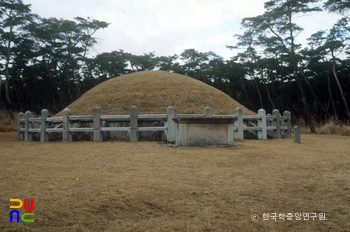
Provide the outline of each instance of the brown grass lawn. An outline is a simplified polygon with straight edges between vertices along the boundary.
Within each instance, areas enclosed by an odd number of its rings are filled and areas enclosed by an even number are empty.
[[[16,133],[0,133],[0,231],[350,231],[350,145],[348,137],[331,135],[302,135],[302,144],[295,144],[292,138],[261,141],[254,140],[236,141],[237,146],[229,148],[178,148],[162,147],[158,142],[141,142],[133,143],[116,141],[106,142],[75,142],[71,143],[53,142],[48,143],[15,141]],[[9,198],[35,198],[35,223],[9,223]],[[325,213],[327,221],[317,219],[283,221],[263,220],[263,213],[312,213]],[[256,222],[252,222],[251,214],[257,214],[261,218]]]

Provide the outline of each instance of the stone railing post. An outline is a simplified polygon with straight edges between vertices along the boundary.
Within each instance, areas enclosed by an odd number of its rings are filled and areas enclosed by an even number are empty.
[[[286,122],[285,120],[287,128],[284,133],[284,137],[287,138],[289,138],[291,135],[291,113],[288,111],[284,111],[283,115],[288,118],[287,119]]]
[[[93,108],[93,140],[96,141],[102,141],[101,124],[102,124],[101,119],[101,108],[97,106]]]
[[[175,121],[174,123],[173,119],[175,116],[174,107],[170,106],[167,109],[167,141],[170,143],[174,143],[175,141],[176,136],[175,133]]]
[[[17,134],[17,140],[24,140],[24,133],[22,132],[21,131],[22,128],[25,128],[23,127],[24,123],[22,122],[20,121],[26,118],[25,117],[25,116],[21,111],[18,115],[18,119]]]
[[[40,132],[40,142],[47,142],[49,137],[47,131],[46,133],[46,129],[48,128],[48,122],[45,120],[48,118],[49,114],[48,110],[44,109],[41,111],[41,115]]]
[[[234,126],[237,127],[237,130],[234,136],[236,140],[237,139],[244,139],[244,135],[243,118],[243,112],[241,108],[237,107],[234,111],[234,115],[237,115],[237,119],[234,123]]]
[[[300,133],[300,128],[297,126],[295,126],[294,129],[294,142],[296,143],[300,143],[301,142]]]
[[[25,141],[32,141],[32,139],[33,137],[31,132],[28,132],[30,131],[28,130],[33,128],[33,123],[28,120],[31,118],[32,118],[32,113],[29,111],[28,110],[25,114],[25,132],[24,137]]]
[[[212,109],[208,106],[204,108],[204,117],[212,117]]]
[[[137,108],[136,106],[132,106],[130,110],[130,121],[129,138],[131,142],[139,141],[138,140],[138,117]]]
[[[258,121],[257,126],[261,128],[262,129],[258,131],[257,136],[259,140],[265,140],[267,139],[267,135],[266,120],[266,111],[264,109],[260,109],[258,112],[258,116],[260,117]]]
[[[67,108],[63,110],[63,132],[62,141],[65,142],[72,142],[72,135],[70,131],[69,130],[70,126],[69,117],[71,115],[71,111]]]
[[[279,138],[281,137],[280,130],[280,114],[278,109],[274,109],[272,114],[273,114],[274,117],[276,117],[274,121],[275,121],[276,130],[275,131],[275,138]]]

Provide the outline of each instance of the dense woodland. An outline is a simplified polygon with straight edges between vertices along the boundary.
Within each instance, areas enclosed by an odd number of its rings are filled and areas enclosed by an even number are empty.
[[[0,0],[0,109],[13,117],[13,112],[30,110],[39,113],[44,108],[56,113],[78,98],[85,92],[109,78],[134,72],[149,70],[164,70],[186,75],[200,80],[219,89],[254,111],[263,108],[269,111],[275,108],[292,111],[293,120],[304,119],[313,133],[315,124],[331,119],[345,122],[350,120],[349,104],[350,100],[350,18],[348,14],[350,10],[350,0],[329,0],[325,1],[309,0],[273,0],[265,2],[265,14],[243,19],[241,23],[244,33],[235,36],[240,40],[236,45],[228,45],[226,49],[233,49],[232,53],[237,55],[228,60],[213,52],[200,52],[193,49],[186,49],[182,53],[171,56],[158,56],[153,52],[141,55],[136,55],[120,50],[99,54],[92,57],[88,55],[99,40],[94,36],[97,31],[107,28],[109,24],[95,19],[77,17],[73,19],[44,18],[31,12],[30,5],[18,0]],[[303,29],[295,23],[295,19],[306,14],[311,14],[319,11],[327,11],[339,14],[341,19],[331,28],[326,28],[322,31],[315,31],[309,38],[307,44],[296,44],[296,38]]]

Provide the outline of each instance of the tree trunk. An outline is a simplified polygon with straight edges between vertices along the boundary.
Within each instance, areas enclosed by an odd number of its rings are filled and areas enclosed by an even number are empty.
[[[269,89],[266,82],[265,77],[264,79],[263,74],[261,68],[259,68],[259,71],[262,79],[266,88],[267,93],[268,97],[269,100],[271,104],[273,109],[276,109],[275,106],[274,102],[272,100]]]
[[[279,109],[280,111],[284,109],[284,107],[281,107],[280,102],[282,102],[278,100],[277,96],[278,96],[275,86],[276,84],[274,80],[273,81],[273,77],[271,80],[272,94],[277,98],[276,101],[276,109]]]
[[[327,69],[328,88],[329,96],[332,106],[334,114],[335,120],[339,119],[338,118],[336,109],[334,101],[331,90],[330,79],[329,73]]]
[[[58,112],[58,109],[57,109],[55,97],[54,90],[52,82],[52,78],[53,80],[50,70],[49,63],[51,58],[51,54],[50,53],[50,57],[48,61],[47,61],[44,59],[43,59],[45,63],[46,68],[49,78],[49,86],[50,92],[52,99],[52,105],[53,103],[52,109],[54,113]]]
[[[11,50],[12,34],[12,29],[11,27],[9,34],[10,32],[10,37],[7,44],[7,53],[5,67],[5,78],[6,76],[5,83],[5,97],[8,104],[8,109],[11,119],[14,119],[13,107],[11,99],[9,93],[9,81],[10,77],[9,72],[9,67]]]
[[[308,86],[314,98],[321,109],[329,118],[330,116],[330,115],[324,107],[314,91],[313,90],[312,86],[310,84],[302,71],[299,69],[301,74],[303,77],[303,78]]]
[[[301,83],[300,78],[297,72],[297,68],[294,72],[294,76],[296,80],[299,91],[300,91],[301,97],[302,102],[304,110],[304,115],[306,123],[309,125],[311,133],[316,133],[315,128],[315,127],[311,114],[310,109],[307,103],[305,93]]]
[[[2,83],[1,77],[0,80],[0,109],[3,104],[1,91]],[[4,106],[3,105],[3,107],[4,107]]]
[[[315,128],[314,122],[311,115],[310,109],[307,103],[304,89],[303,89],[300,78],[298,74],[299,66],[298,68],[298,63],[296,59],[295,51],[295,47],[293,31],[292,27],[289,27],[291,43],[291,49],[288,53],[290,57],[292,66],[294,67],[294,77],[297,83],[297,85],[301,95],[301,98],[304,110],[304,117],[307,124],[309,125],[311,134],[312,133],[316,133]],[[288,12],[289,21],[289,25],[292,25],[292,16],[291,12]]]
[[[343,90],[336,73],[336,64],[335,59],[334,52],[331,48],[331,52],[333,63],[333,74],[339,89],[341,95],[341,99],[342,98],[346,113],[349,120],[350,120],[350,111],[348,106],[347,103],[346,99],[344,95]]]
[[[263,75],[263,72],[261,68],[257,62],[257,58],[254,52],[251,52],[251,53],[253,57],[255,65],[256,64],[258,71],[260,74],[260,76],[263,81],[264,85],[265,85],[268,97],[269,100],[273,109],[275,109],[275,105],[270,95],[270,92],[265,79]]]
[[[260,92],[255,78],[254,77],[254,81],[256,88],[257,92],[258,92],[260,104],[260,108],[263,109],[262,97]]]

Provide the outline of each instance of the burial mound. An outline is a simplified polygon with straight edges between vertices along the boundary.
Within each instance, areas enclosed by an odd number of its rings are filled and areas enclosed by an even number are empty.
[[[221,91],[207,84],[193,78],[179,74],[162,71],[143,71],[112,78],[100,84],[83,94],[82,96],[67,107],[71,110],[72,115],[90,115],[94,106],[99,106],[102,110],[102,114],[129,114],[131,106],[136,106],[139,114],[165,114],[168,106],[174,106],[175,113],[192,114],[200,114],[204,112],[204,107],[208,106],[212,108],[213,114],[233,114],[235,107],[241,107],[244,114],[256,114]],[[60,111],[59,115],[63,114]]]

